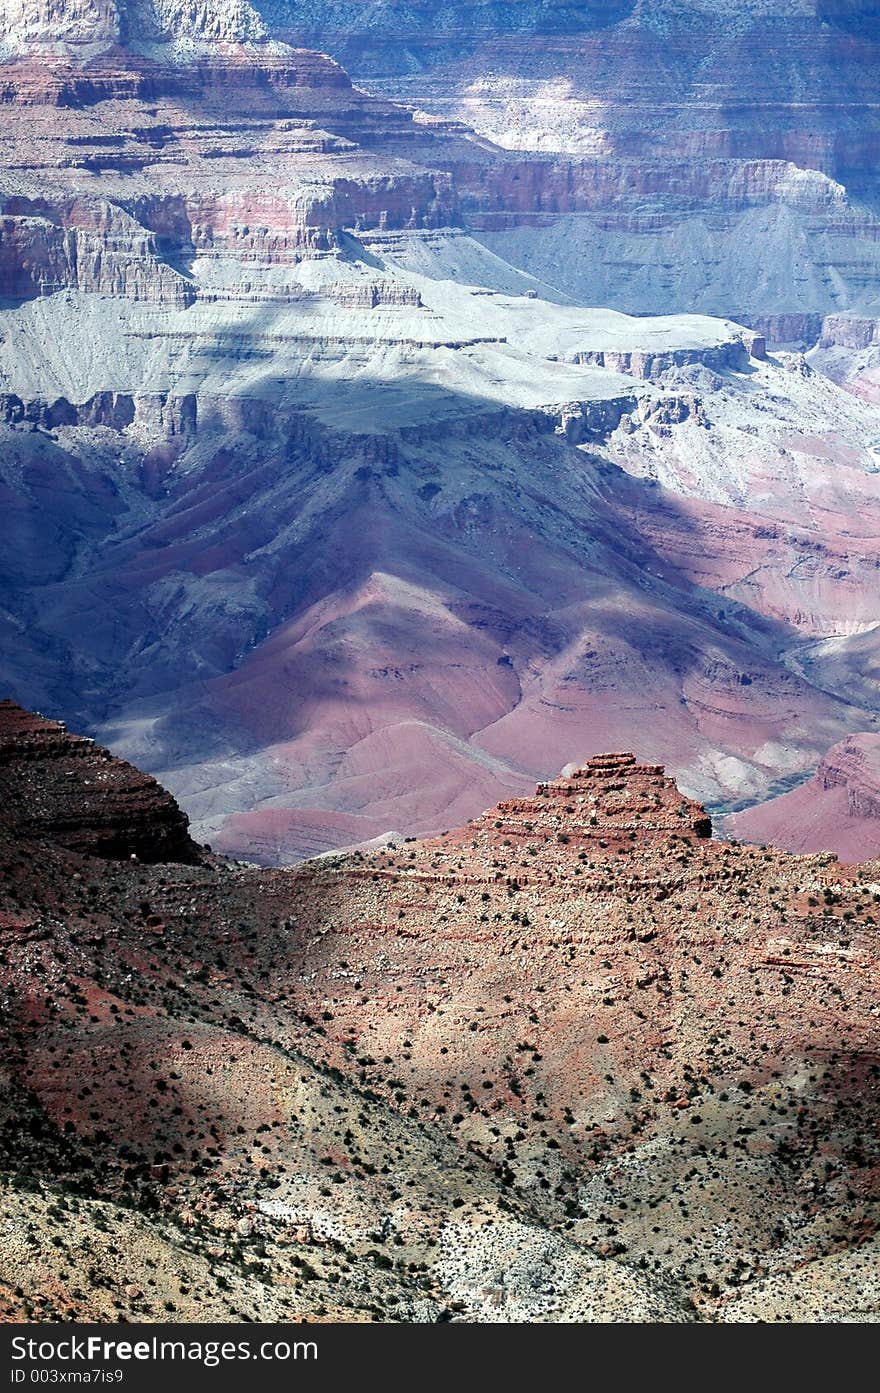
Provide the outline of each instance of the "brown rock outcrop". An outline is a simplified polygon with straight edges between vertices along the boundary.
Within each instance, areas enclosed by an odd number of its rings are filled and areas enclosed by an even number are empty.
[[[660,844],[687,833],[703,839],[712,835],[711,820],[699,804],[682,796],[661,765],[638,763],[631,753],[598,754],[569,774],[552,781],[539,783],[534,798],[503,801],[466,829],[467,837],[477,839],[477,850],[480,855],[484,838],[496,845],[499,837],[539,843],[537,865],[541,865],[543,857],[562,844],[577,851],[594,849],[599,855],[636,840],[640,846]]]
[[[819,346],[823,348],[836,347],[845,348],[857,351],[880,345],[880,319],[862,317],[850,314],[837,314],[826,317],[822,325]]]
[[[660,380],[675,368],[699,365],[717,371],[747,369],[749,358],[763,359],[766,355],[764,339],[757,335],[747,335],[748,341],[738,338],[721,345],[690,350],[676,350],[658,353],[640,350],[610,351],[578,351],[563,359],[579,365],[598,367],[646,381]]]
[[[784,4],[754,0],[745,5],[692,0],[590,5],[445,0],[437,6],[395,7],[393,29],[385,6],[321,1],[262,0],[260,11],[271,33],[333,53],[359,82],[447,120],[454,115],[511,152],[508,167],[461,174],[469,216],[487,228],[497,250],[510,244],[529,256],[532,271],[576,294],[586,285],[602,304],[654,312],[694,309],[736,317],[814,315],[855,307],[876,314],[877,11],[868,0]]]
[[[192,303],[195,293],[185,277],[161,260],[154,235],[117,206],[94,199],[66,202],[48,208],[41,200],[0,197],[3,213],[0,217],[0,293],[4,299],[26,299],[68,288],[183,308]]]
[[[0,701],[0,819],[5,829],[26,840],[44,840],[80,853],[113,859],[133,857],[145,862],[196,861],[200,852],[187,833],[188,820],[172,798],[151,776],[142,773],[88,739],[70,734],[63,724],[26,711],[12,701]]]

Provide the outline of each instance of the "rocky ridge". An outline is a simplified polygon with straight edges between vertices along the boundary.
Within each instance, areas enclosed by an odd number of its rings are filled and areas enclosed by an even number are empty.
[[[591,757],[584,766],[554,781],[539,784],[533,799],[504,801],[470,825],[467,832],[477,838],[477,851],[484,853],[506,837],[547,840],[555,833],[565,835],[565,846],[572,845],[580,852],[602,843],[603,851],[636,833],[641,844],[667,843],[671,834],[689,833],[701,838],[712,836],[711,820],[699,804],[681,796],[661,765],[638,764],[633,754],[602,754]]]
[[[200,852],[187,833],[188,821],[171,796],[152,777],[115,758],[92,740],[70,734],[62,723],[43,719],[6,700],[0,702],[0,819],[6,832],[25,841],[47,841],[81,854],[109,858],[130,858],[146,862],[177,861],[196,862]]]
[[[877,868],[722,843],[708,836],[705,815],[657,768],[621,754],[600,756],[452,833],[283,871],[261,871],[208,858],[193,866],[100,861],[46,842],[40,850],[0,823],[0,962],[6,1079],[0,1109],[5,1261],[19,1285],[0,1284],[7,1319],[151,1319],[772,1321],[876,1319],[877,1026],[876,971]]]

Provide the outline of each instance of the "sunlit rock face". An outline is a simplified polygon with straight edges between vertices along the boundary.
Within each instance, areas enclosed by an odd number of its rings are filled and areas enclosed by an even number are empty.
[[[855,734],[833,746],[822,758],[814,775],[794,789],[729,817],[724,825],[731,835],[753,841],[778,845],[795,852],[831,851],[850,864],[876,858],[880,855],[880,737],[874,734]]]
[[[369,89],[406,100],[440,117],[461,119],[507,149],[541,157],[504,189],[508,196],[536,180],[542,197],[518,208],[502,202],[484,209],[482,232],[491,247],[587,301],[638,313],[691,309],[741,318],[761,329],[773,317],[878,308],[876,75],[880,61],[880,21],[871,2],[648,0],[618,5],[446,4],[435,24],[433,8],[261,0],[260,10],[271,32],[296,42],[309,42],[337,56]]]
[[[113,859],[128,858],[147,862],[198,861],[198,849],[187,834],[187,820],[170,795],[151,777],[116,758],[89,739],[70,734],[63,724],[43,718],[8,701],[0,701],[0,798],[4,831],[25,842],[43,841],[86,855]]]

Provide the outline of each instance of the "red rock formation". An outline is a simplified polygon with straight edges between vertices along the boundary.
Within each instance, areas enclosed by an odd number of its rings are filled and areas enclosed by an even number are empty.
[[[262,0],[261,11],[271,32],[292,41],[312,43],[339,58],[359,82],[447,119],[453,114],[511,151],[511,163],[462,175],[472,217],[490,231],[495,247],[516,246],[536,273],[578,295],[588,286],[594,301],[632,311],[702,310],[743,319],[824,314],[837,308],[877,311],[876,110],[877,22],[870,0],[784,5],[764,0],[735,5],[714,0],[662,0],[614,5],[487,4],[471,0],[396,9],[393,31],[385,7],[342,2]],[[786,343],[792,326],[779,319]]]
[[[12,701],[0,701],[0,818],[4,831],[24,840],[45,841],[85,854],[108,858],[134,857],[144,862],[197,861],[200,852],[187,833],[188,820],[169,794],[155,781],[88,739],[69,734],[64,725],[26,711]]]
[[[706,836],[705,816],[654,766],[606,754],[449,834],[277,872],[207,861],[195,868],[89,861],[49,843],[37,847],[0,822],[1,1168],[5,1193],[0,1259],[10,1261],[29,1237],[16,1291],[0,1287],[0,1314],[15,1319],[361,1318],[498,1320],[836,1320],[878,1311],[871,1286],[880,1222],[876,869],[722,843]],[[49,760],[33,759],[25,790],[34,814],[53,778]],[[43,738],[45,724],[7,707],[3,718],[24,741]]]
[[[700,838],[711,837],[711,821],[699,804],[682,796],[661,765],[639,764],[631,753],[596,754],[583,766],[555,780],[538,784],[534,798],[504,801],[466,829],[463,837],[487,837],[492,844],[505,837],[551,843],[559,840],[576,851],[613,848],[636,839],[641,846],[664,843],[688,832]]]
[[[193,255],[232,251],[273,263],[328,248],[338,227],[398,228],[444,224],[457,220],[456,199],[444,157],[457,146],[475,145],[461,130],[452,136],[418,125],[410,111],[354,89],[347,74],[325,54],[266,45],[200,44],[183,60],[160,43],[133,50],[130,32],[126,44],[112,43],[98,55],[75,46],[57,51],[27,38],[0,65],[0,107],[4,111],[5,165],[27,169],[39,148],[39,177],[0,179],[0,297],[25,299],[67,288],[184,308],[196,297],[184,266]],[[254,165],[275,172],[272,180],[252,176]]]
[[[117,206],[92,199],[49,206],[41,200],[7,199],[0,223],[0,277],[4,298],[25,299],[51,294],[64,287],[153,302],[181,308],[193,302],[195,292],[185,278],[161,260],[154,235]]]
[[[796,852],[832,851],[848,863],[880,857],[880,736],[866,733],[850,736],[832,747],[820,762],[814,776],[795,789],[728,817],[723,825],[730,834],[748,841],[765,842]]]

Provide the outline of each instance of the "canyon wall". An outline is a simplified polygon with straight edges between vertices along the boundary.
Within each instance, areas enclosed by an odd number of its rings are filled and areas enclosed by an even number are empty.
[[[838,309],[877,312],[878,220],[877,145],[880,123],[876,92],[880,39],[870,0],[740,4],[639,0],[621,5],[446,4],[439,22],[422,7],[262,0],[260,10],[270,31],[288,40],[313,44],[340,58],[361,84],[441,117],[460,119],[511,152],[528,152],[515,171],[500,176],[505,194],[496,201],[481,188],[473,218],[492,248],[579,298],[636,313],[696,309],[756,322],[760,316],[820,315]],[[518,197],[532,183],[540,188],[540,200]]]
[[[854,862],[877,857],[880,853],[880,738],[875,734],[856,734],[834,746],[823,756],[813,776],[795,789],[727,818],[725,825],[731,835],[749,840],[774,843],[794,852],[832,851],[844,861]]]
[[[5,140],[0,179],[0,496],[10,522],[0,551],[2,679],[10,696],[82,726],[168,782],[203,840],[264,862],[285,861],[398,831],[427,832],[464,819],[571,761],[616,745],[670,766],[690,791],[717,806],[765,794],[852,731],[873,729],[877,697],[857,660],[876,620],[878,416],[871,393],[872,313],[767,312],[757,327],[693,313],[635,317],[601,308],[536,274],[526,254],[497,255],[500,238],[564,239],[566,265],[579,255],[567,221],[629,215],[668,197],[714,201],[723,218],[780,202],[811,218],[817,197],[835,218],[850,207],[828,163],[798,171],[764,150],[718,153],[671,135],[669,157],[586,150],[503,147],[459,122],[361,90],[331,56],[261,38],[244,8],[85,10],[56,36],[41,9],[6,7],[0,81]],[[543,62],[529,6],[506,36]],[[641,7],[625,18],[597,8],[595,38],[644,23]],[[804,355],[774,353],[775,342],[817,331],[825,346]],[[652,280],[667,274],[651,253]]]

